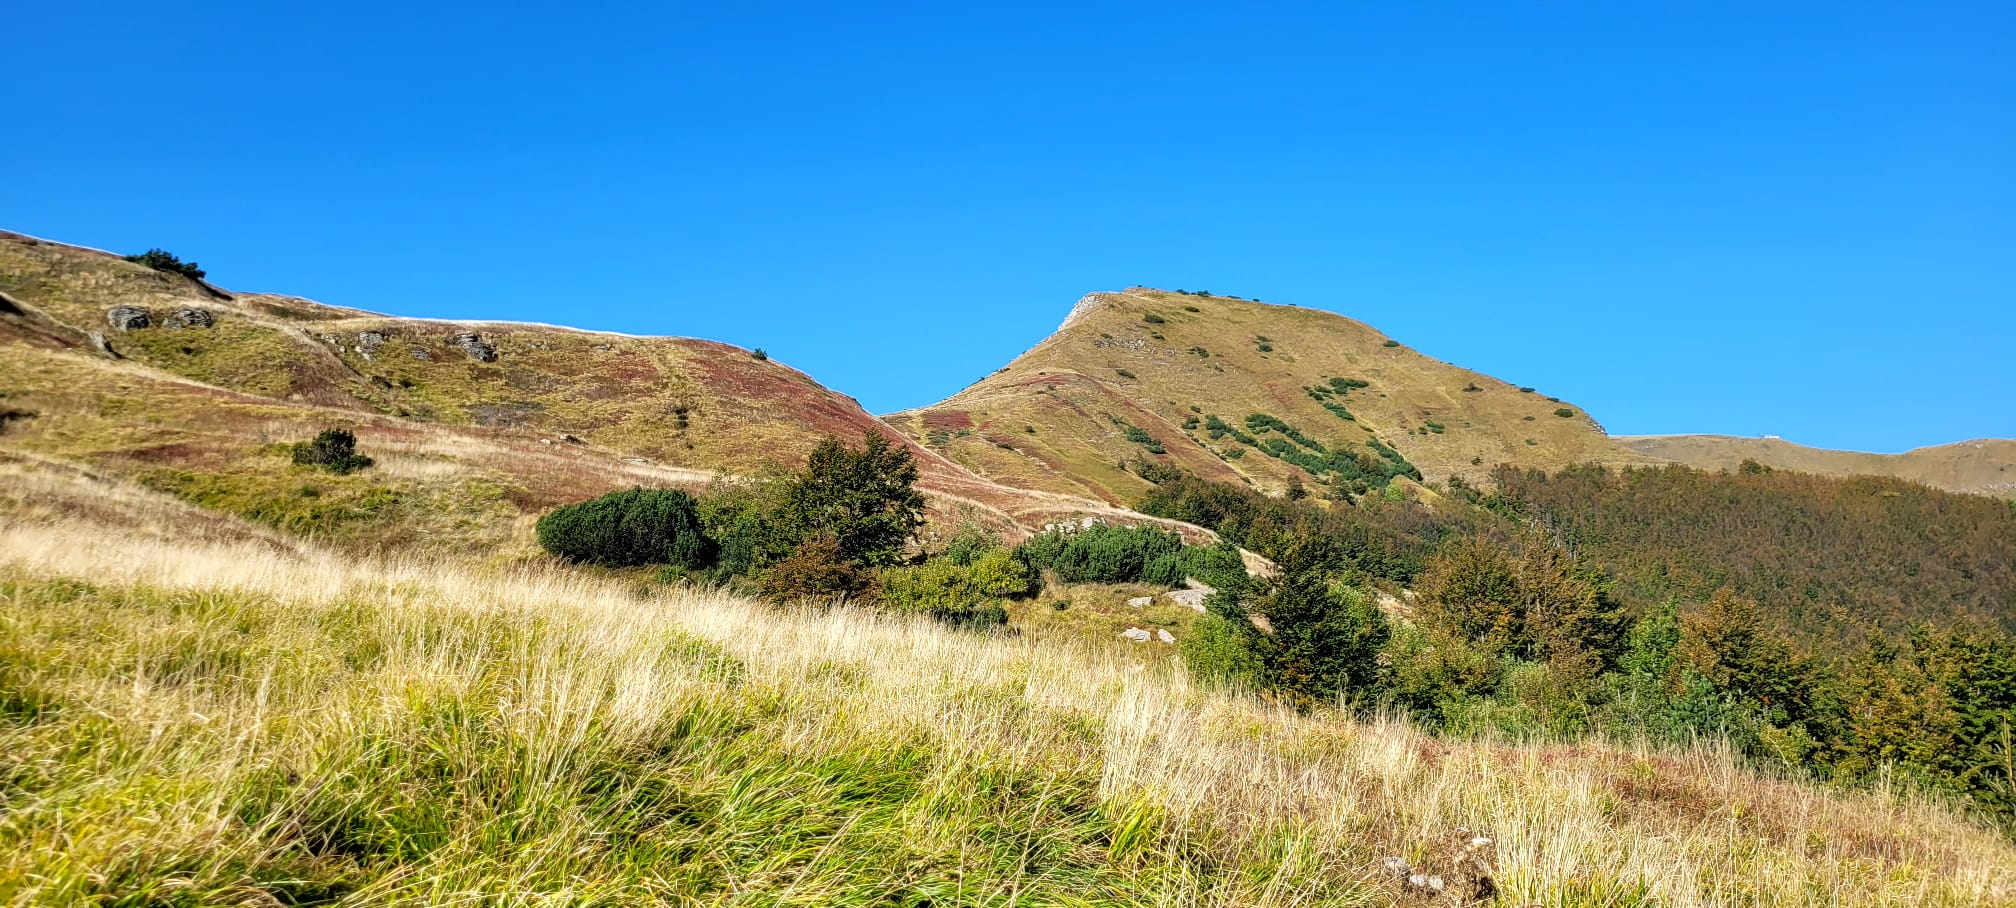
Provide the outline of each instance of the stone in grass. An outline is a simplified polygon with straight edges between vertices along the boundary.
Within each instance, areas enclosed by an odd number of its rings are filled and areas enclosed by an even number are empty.
[[[1168,629],[1157,629],[1155,633],[1158,641],[1165,644],[1172,644],[1176,642],[1175,636]]]
[[[1152,604],[1155,598],[1151,596],[1129,598],[1127,603],[1130,607],[1141,608]]]
[[[123,331],[143,329],[152,326],[151,315],[146,309],[133,306],[122,305],[111,307],[107,313],[108,324],[113,328]]]
[[[189,307],[179,309],[163,322],[163,327],[172,329],[189,328],[206,329],[214,327],[215,320],[213,314],[207,309]]]
[[[1148,630],[1130,627],[1119,635],[1133,642],[1146,642],[1151,639],[1151,634]]]
[[[484,363],[497,361],[498,356],[495,347],[483,339],[480,334],[473,332],[455,334],[451,339],[451,344],[463,350],[471,358]]]
[[[1402,903],[1411,905],[1466,906],[1492,903],[1499,894],[1494,880],[1496,851],[1494,840],[1459,826],[1445,837],[1431,856],[1427,866],[1414,867],[1400,857],[1388,857],[1382,867],[1390,877],[1397,880],[1404,896]]]

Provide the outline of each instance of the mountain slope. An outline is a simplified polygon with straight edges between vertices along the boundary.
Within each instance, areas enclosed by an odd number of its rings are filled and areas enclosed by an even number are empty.
[[[1388,870],[1399,857],[1468,897],[1481,873],[1502,905],[1995,905],[2016,897],[2016,849],[1992,831],[1897,785],[1865,794],[1745,769],[1726,750],[1431,736],[1398,720],[1360,721],[1326,710],[1307,715],[1196,685],[1171,662],[1144,663],[1113,649],[971,632],[854,609],[772,609],[705,588],[655,588],[549,565],[486,571],[452,559],[373,561],[309,547],[288,552],[68,518],[0,523],[0,704],[6,705],[9,818],[0,828],[0,886],[18,904],[222,905],[655,904],[1224,906],[1451,905]]]
[[[1345,449],[1381,469],[1397,461],[1378,449],[1386,445],[1432,481],[1458,475],[1482,482],[1496,463],[1552,469],[1576,463],[1655,463],[1658,459],[1615,445],[1581,409],[1420,354],[1357,321],[1327,312],[1224,297],[1134,288],[1084,297],[1057,332],[994,374],[938,404],[885,417],[912,437],[978,473],[1015,485],[1129,501],[1148,485],[1121,465],[1143,456],[1214,479],[1278,489],[1294,478],[1307,482],[1334,472],[1305,469],[1262,450],[1269,447],[1304,460]],[[1321,446],[1322,450],[1291,437],[1282,426]],[[1279,422],[1251,424],[1254,413]],[[1214,431],[1213,417],[1234,431]]]
[[[2016,498],[2016,439],[1982,439],[1921,448],[1893,455],[1812,448],[1775,438],[1754,438],[1717,435],[1653,435],[1617,437],[1616,442],[1640,453],[1706,469],[1737,469],[1746,459],[1777,469],[1834,476],[1871,475],[1904,479],[1951,491]]]
[[[366,447],[418,446],[448,460],[430,466],[434,478],[453,476],[502,484],[515,505],[532,510],[639,482],[696,484],[718,474],[751,474],[775,464],[795,468],[825,434],[854,439],[873,431],[909,444],[879,419],[798,371],[729,345],[688,338],[637,337],[521,323],[468,323],[392,317],[275,294],[238,293],[137,265],[107,253],[0,231],[0,387],[24,416],[0,441],[21,453],[133,475],[162,470],[279,470],[267,443],[304,438],[322,425],[353,425]],[[1004,529],[1035,527],[1070,515],[1099,514],[1146,521],[1097,501],[1004,486],[975,475],[923,446],[911,445],[937,514],[967,511]],[[144,328],[121,307],[145,312]]]

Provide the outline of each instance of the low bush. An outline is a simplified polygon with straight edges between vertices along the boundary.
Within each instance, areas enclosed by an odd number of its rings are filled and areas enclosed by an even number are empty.
[[[924,614],[960,627],[983,628],[1007,623],[1003,599],[1027,597],[1038,589],[1032,571],[1005,550],[997,548],[982,553],[968,564],[961,564],[948,557],[933,559],[919,565],[885,569],[880,576],[879,604],[884,610],[907,614]]]
[[[1562,407],[1554,410],[1553,415],[1563,418],[1571,418],[1577,415],[1576,411],[1570,408]]]
[[[1149,324],[1163,324],[1167,321],[1164,317],[1154,313],[1148,313],[1143,315],[1143,321]]]
[[[177,256],[163,249],[155,248],[141,254],[125,256],[125,260],[145,266],[154,270],[180,274],[190,278],[199,280],[205,277],[206,273],[196,262],[183,262]]]
[[[1396,340],[1389,339],[1383,343],[1383,346],[1387,348],[1396,348],[1400,346],[1400,343]]]
[[[804,540],[786,557],[763,572],[759,581],[760,591],[766,598],[780,602],[804,599],[830,599],[844,597],[876,598],[876,574],[846,557],[839,539],[833,533],[819,533]]]
[[[546,551],[569,561],[621,567],[663,564],[689,569],[703,569],[713,564],[719,549],[703,530],[696,501],[684,491],[664,489],[633,489],[558,508],[540,518],[536,527],[537,540]]]
[[[312,441],[295,443],[292,447],[292,459],[295,464],[315,467],[341,476],[372,466],[374,462],[370,457],[355,453],[355,435],[349,429],[324,429]]]
[[[1182,540],[1175,533],[1149,527],[1123,527],[1096,526],[1076,532],[1054,531],[1034,537],[1016,548],[1014,557],[1032,570],[1053,570],[1066,583],[1124,583],[1144,580],[1150,564],[1163,556],[1180,554],[1183,548]]]

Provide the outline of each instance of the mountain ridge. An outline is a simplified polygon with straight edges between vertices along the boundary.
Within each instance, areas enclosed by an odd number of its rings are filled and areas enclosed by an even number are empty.
[[[1774,437],[1753,437],[1706,433],[1616,436],[1616,442],[1639,452],[1704,469],[1739,470],[1747,460],[1770,468],[1835,476],[1870,475],[1904,479],[1951,491],[2016,499],[2016,439],[1979,438],[1925,446],[1894,454],[1818,448]]]

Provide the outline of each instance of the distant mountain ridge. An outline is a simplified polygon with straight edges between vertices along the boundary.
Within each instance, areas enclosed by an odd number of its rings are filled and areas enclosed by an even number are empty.
[[[1957,492],[2016,498],[2016,439],[1979,439],[1925,447],[1893,455],[1814,448],[1779,439],[1702,434],[1678,435],[1619,436],[1616,442],[1641,453],[1705,469],[1738,469],[1745,460],[1777,469],[1836,476],[1859,475],[1889,476]]]

